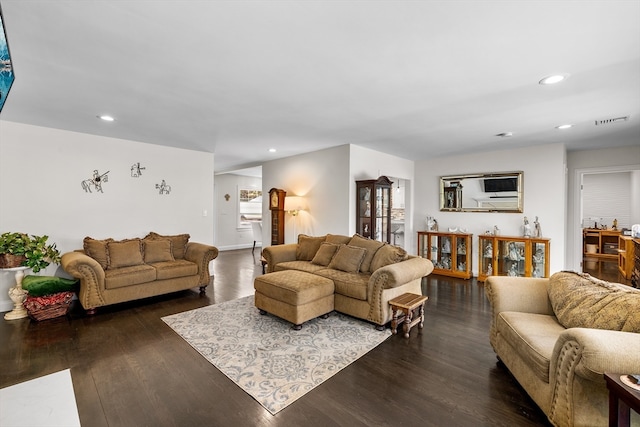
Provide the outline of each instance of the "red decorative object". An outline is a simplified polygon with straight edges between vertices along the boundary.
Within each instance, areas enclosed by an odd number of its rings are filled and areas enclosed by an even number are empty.
[[[35,320],[38,321],[54,318],[66,315],[69,312],[71,303],[74,296],[74,292],[62,292],[40,297],[36,297],[28,296],[24,304],[30,317]]]

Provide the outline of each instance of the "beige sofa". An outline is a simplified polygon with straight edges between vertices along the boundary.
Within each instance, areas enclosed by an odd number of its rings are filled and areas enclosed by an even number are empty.
[[[406,292],[421,294],[421,279],[432,272],[433,264],[427,259],[408,255],[404,249],[357,235],[349,236],[327,234],[315,237],[300,235],[297,244],[276,245],[264,248],[263,255],[267,263],[267,273],[288,270],[302,271],[330,279],[334,282],[334,310],[377,324],[381,328],[392,319],[392,313],[389,306],[389,300]],[[261,295],[256,295],[257,300]]]
[[[138,238],[116,241],[112,239],[97,240],[86,236],[83,242],[84,249],[63,254],[61,261],[62,268],[70,275],[80,280],[78,299],[88,314],[94,314],[97,307],[139,299],[197,287],[203,292],[210,282],[209,262],[217,257],[219,251],[216,247],[189,241],[190,236],[186,234],[164,236],[153,232],[142,239]]]
[[[489,277],[485,284],[486,295],[491,304],[493,316],[490,331],[490,342],[498,357],[555,426],[605,426],[608,422],[608,392],[603,376],[604,372],[624,374],[640,374],[640,291],[625,285],[602,281],[585,274],[570,272],[559,272],[549,278]],[[640,425],[640,417],[633,413],[631,425]]]

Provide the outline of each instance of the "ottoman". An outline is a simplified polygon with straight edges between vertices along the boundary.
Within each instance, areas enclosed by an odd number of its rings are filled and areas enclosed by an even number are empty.
[[[270,313],[292,323],[294,329],[299,330],[304,322],[320,316],[325,315],[334,310],[334,282],[330,279],[301,271],[293,270],[286,270],[269,273],[255,278],[254,282],[255,294],[255,306],[259,309],[261,314]]]

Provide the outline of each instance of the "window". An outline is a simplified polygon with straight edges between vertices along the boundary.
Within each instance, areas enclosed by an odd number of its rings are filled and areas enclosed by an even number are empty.
[[[261,190],[249,189],[239,189],[238,208],[239,215],[238,216],[238,228],[250,228],[252,221],[262,221],[262,194]]]

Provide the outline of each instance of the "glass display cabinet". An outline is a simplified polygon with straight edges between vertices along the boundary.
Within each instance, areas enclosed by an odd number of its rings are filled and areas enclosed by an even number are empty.
[[[472,277],[471,265],[472,241],[472,234],[448,232],[422,231],[418,233],[418,255],[424,258],[431,260],[434,266],[433,274],[436,274],[467,279]]]
[[[480,235],[479,240],[479,268],[478,281],[485,281],[487,277],[492,275],[522,277],[549,277],[549,255],[550,239],[544,238],[511,237],[505,236]]]
[[[356,192],[357,196],[356,215],[356,222],[357,232],[364,237],[383,242],[391,243],[391,189],[393,182],[389,180],[386,176],[382,176],[375,180],[362,180],[356,181]]]

